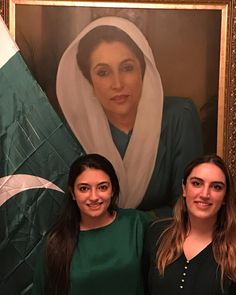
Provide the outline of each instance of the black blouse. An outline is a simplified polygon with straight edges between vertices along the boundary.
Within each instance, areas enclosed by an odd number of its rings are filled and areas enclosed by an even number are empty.
[[[164,276],[161,276],[155,266],[155,256],[157,248],[156,243],[157,240],[166,225],[162,223],[155,223],[149,228],[146,239],[144,253],[144,261],[146,277],[146,294],[157,295],[232,295],[236,295],[236,283],[229,280],[226,277],[224,281],[223,292],[221,288],[219,268],[214,258],[212,247],[212,243],[204,248],[201,252],[189,261],[185,257],[184,253],[175,261],[173,263],[166,267]]]

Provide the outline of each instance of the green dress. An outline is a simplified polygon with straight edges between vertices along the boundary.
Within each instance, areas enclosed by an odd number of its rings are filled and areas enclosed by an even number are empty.
[[[145,230],[151,220],[149,214],[133,209],[119,209],[115,220],[111,224],[101,228],[80,232],[79,241],[73,256],[71,266],[71,286],[70,295],[111,295],[143,295],[142,263],[141,261],[143,249],[143,242]],[[44,263],[40,263],[37,268],[35,273],[33,289],[33,295],[46,294],[44,282],[45,267]]]
[[[195,105],[191,99],[179,97],[166,97],[164,98],[163,113],[160,140],[159,145],[157,148],[157,156],[153,172],[146,192],[141,203],[140,204],[137,209],[147,211],[153,209],[158,217],[167,217],[172,215],[172,209],[176,201],[182,192],[182,180],[185,166],[192,160],[203,153],[202,144],[201,127],[199,117]],[[124,157],[127,146],[131,137],[132,133],[131,131],[128,135],[110,124],[113,140],[122,158]],[[145,149],[145,141],[142,148]]]

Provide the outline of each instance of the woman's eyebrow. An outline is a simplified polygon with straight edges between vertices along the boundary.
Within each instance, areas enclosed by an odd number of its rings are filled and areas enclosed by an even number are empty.
[[[189,180],[197,180],[202,182],[205,181],[201,178],[194,176],[189,178],[191,179]],[[215,181],[211,181],[211,183],[218,184],[226,185],[225,184],[225,182],[216,180]]]
[[[98,183],[98,185],[105,184],[110,184],[110,182],[108,181],[102,181]]]
[[[135,62],[135,59],[133,58],[129,58],[122,60],[121,63],[127,62],[131,62],[129,61],[134,62]]]
[[[196,180],[203,181],[203,179],[199,177],[195,176],[190,177],[190,180]]]
[[[220,185],[224,186],[227,184],[225,182],[221,181],[214,181],[211,183],[216,184],[222,184]]]
[[[96,64],[92,69],[94,70],[98,67],[104,67],[102,66],[106,67],[110,67],[111,66],[107,63],[99,62],[101,63]],[[127,59],[122,60],[121,59],[120,64],[127,62],[135,62],[135,59],[131,58],[127,58]]]
[[[89,184],[85,182],[80,182],[82,183],[78,183],[77,186],[83,186],[81,185],[85,186],[89,186]]]
[[[96,69],[97,67],[108,66],[110,66],[108,64],[104,63],[99,63],[95,65],[92,69]]]

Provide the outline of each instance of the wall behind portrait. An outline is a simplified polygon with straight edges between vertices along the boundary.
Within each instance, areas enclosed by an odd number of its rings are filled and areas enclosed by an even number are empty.
[[[28,65],[39,83],[48,96],[55,109],[60,112],[55,92],[55,79],[58,64],[63,52],[80,31],[94,18],[106,14],[121,15],[132,19],[143,31],[151,45],[162,80],[165,95],[191,97],[194,101],[201,117],[203,129],[204,147],[206,152],[216,151],[217,111],[219,67],[220,33],[221,17],[220,12],[215,10],[135,9],[126,9],[118,8],[114,9],[77,7],[58,7],[19,5],[16,9],[16,40]]]

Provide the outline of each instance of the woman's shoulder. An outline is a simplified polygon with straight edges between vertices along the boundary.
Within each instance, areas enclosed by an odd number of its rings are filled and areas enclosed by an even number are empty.
[[[152,222],[149,226],[147,234],[153,236],[151,235],[159,236],[166,230],[171,223],[173,219],[171,218],[167,218],[163,219],[158,219]]]
[[[176,130],[181,130],[181,135],[184,128],[187,133],[186,134],[192,133],[194,128],[194,134],[198,134],[197,139],[200,140],[201,138],[200,134],[201,132],[201,127],[199,115],[196,107],[192,99],[183,97],[178,97],[172,96],[174,97],[165,97],[164,100],[163,112],[162,125],[162,131],[166,129],[166,128],[175,130],[172,132],[176,132]]]
[[[123,209],[119,208],[117,212],[117,213],[120,218],[126,218],[130,220],[138,220],[144,223],[149,224],[151,223],[153,219],[151,215],[147,212],[135,209]]]
[[[119,208],[117,211],[118,215],[127,216],[136,217],[140,217],[140,216],[144,217],[145,216],[147,217],[149,214],[147,212],[136,209],[130,208]]]
[[[161,235],[171,223],[172,219],[168,218],[170,219],[160,220],[158,220],[151,223],[148,228],[145,235],[144,250],[144,251],[148,256],[150,255],[154,257],[156,252],[159,239]]]
[[[149,226],[146,233],[146,240],[152,243],[152,241],[156,241],[155,242],[159,239],[162,234],[168,227],[171,223],[172,222],[172,218],[168,218],[164,219],[158,220],[152,222]]]
[[[185,97],[169,96],[165,96],[164,99],[164,114],[166,111],[167,115],[169,113],[180,113],[185,110],[188,111],[196,110],[196,108],[191,98]]]

